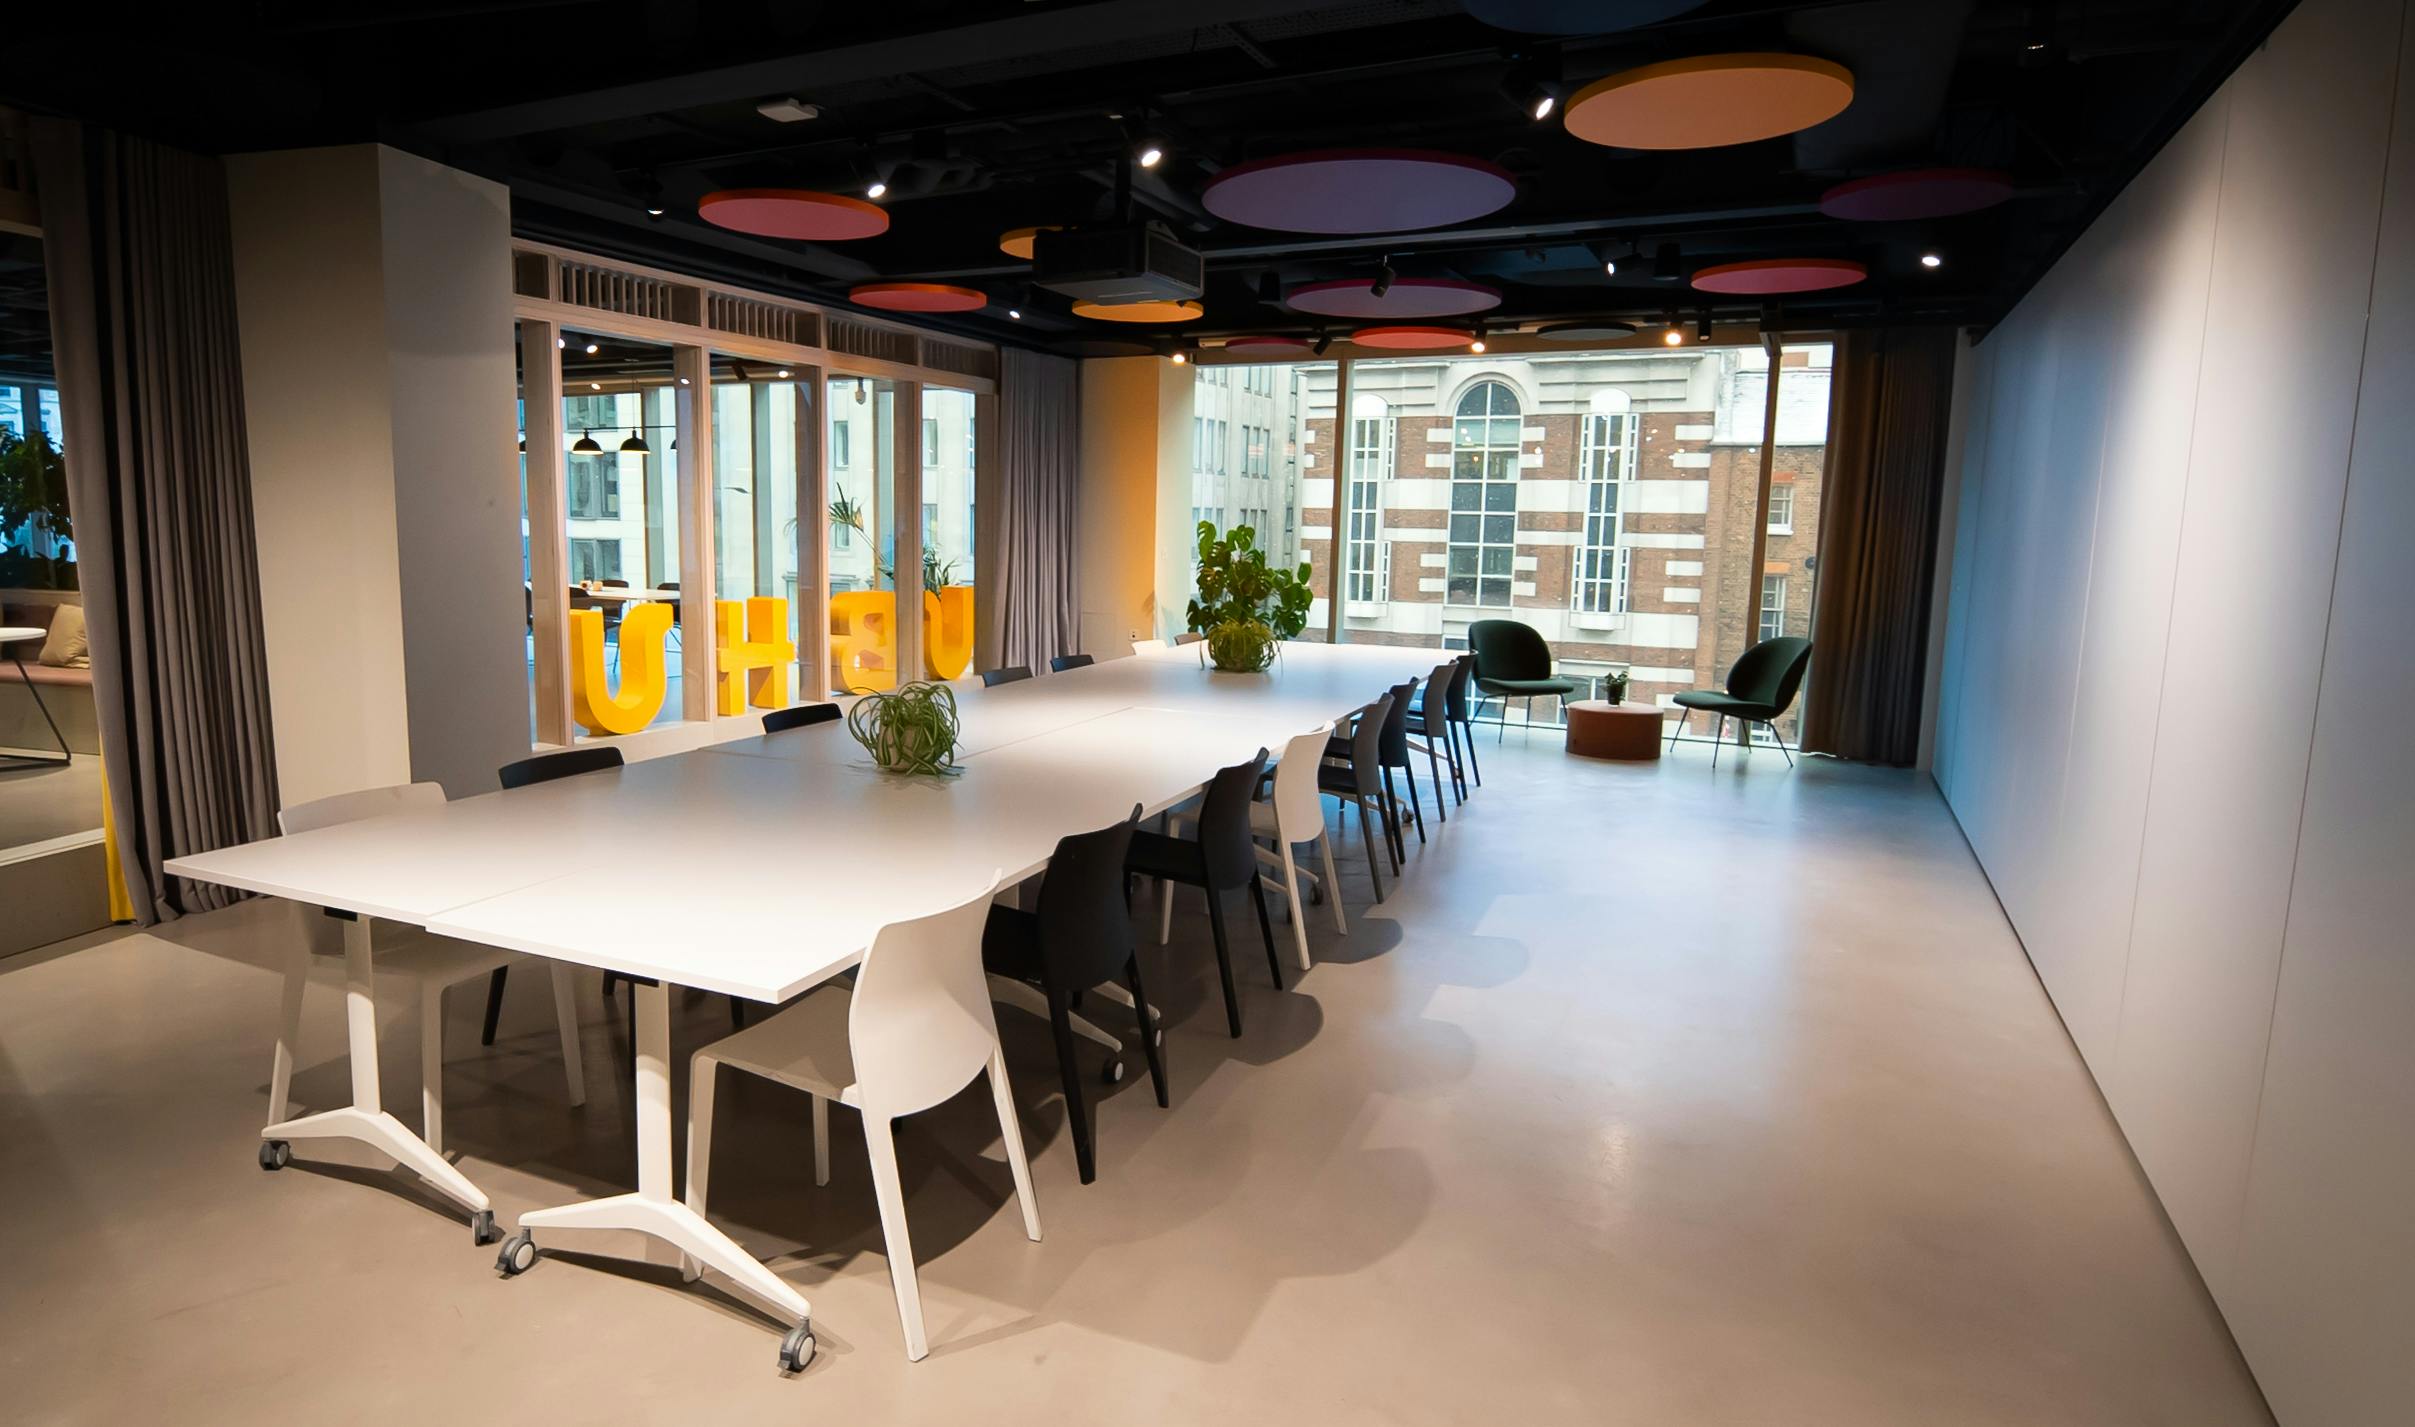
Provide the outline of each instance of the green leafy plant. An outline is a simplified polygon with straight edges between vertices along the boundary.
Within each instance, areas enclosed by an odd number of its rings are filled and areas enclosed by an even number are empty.
[[[870,538],[861,505],[849,498],[841,488],[830,503],[829,518],[832,526],[850,529],[870,545]],[[922,551],[923,585],[926,590],[935,591],[956,582],[957,561],[950,559],[943,560],[935,548],[926,545]],[[879,577],[894,586],[894,562],[875,555],[875,568]]]
[[[10,426],[0,425],[0,541],[29,526],[59,540],[73,540],[62,454],[38,427],[22,437]],[[16,582],[35,588],[73,588],[75,583],[73,562],[31,555],[30,550],[13,550],[0,555],[0,564],[17,568],[1,584]]]
[[[1197,596],[1187,604],[1187,628],[1207,636],[1208,653],[1218,669],[1240,672],[1262,670],[1272,662],[1277,641],[1297,636],[1305,627],[1313,595],[1309,584],[1311,566],[1303,561],[1295,570],[1272,567],[1257,545],[1254,527],[1240,524],[1221,536],[1212,522],[1200,521],[1197,530]]]
[[[910,682],[891,692],[864,693],[850,710],[846,721],[850,733],[867,751],[879,767],[888,772],[937,776],[955,772],[954,754],[961,726],[952,690],[943,682]]]
[[[1604,700],[1612,704],[1622,704],[1625,700],[1630,680],[1630,670],[1625,666],[1615,666],[1601,677]]]

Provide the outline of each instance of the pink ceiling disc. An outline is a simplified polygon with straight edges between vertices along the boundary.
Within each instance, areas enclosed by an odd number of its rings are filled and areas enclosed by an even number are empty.
[[[1474,340],[1474,333],[1466,329],[1417,325],[1365,327],[1352,333],[1350,339],[1355,345],[1372,348],[1400,350],[1435,350],[1465,346]]]
[[[1735,295],[1769,295],[1817,291],[1853,285],[1866,279],[1867,271],[1862,263],[1838,259],[1799,258],[1748,261],[1707,267],[1694,273],[1691,284],[1696,290]]]
[[[1252,335],[1228,338],[1222,349],[1228,353],[1248,355],[1285,356],[1310,351],[1313,343],[1303,338],[1274,335]]]
[[[850,300],[864,306],[887,310],[924,313],[951,313],[977,310],[986,305],[986,295],[979,290],[943,284],[912,282],[883,282],[856,285],[850,291]]]
[[[1413,319],[1463,315],[1490,310],[1501,303],[1500,292],[1479,284],[1451,279],[1397,278],[1380,298],[1374,294],[1372,279],[1351,279],[1310,283],[1292,289],[1285,299],[1286,305],[1298,311],[1328,316],[1365,319]]]
[[[888,230],[889,214],[877,205],[847,196],[794,189],[742,189],[713,192],[699,201],[699,216],[716,226],[758,236],[806,241],[838,241],[872,237]]]
[[[1380,233],[1433,228],[1471,220],[1501,209],[1516,196],[1516,184],[1507,170],[1474,158],[1442,152],[1398,149],[1352,149],[1302,152],[1250,162],[1224,170],[1202,191],[1201,202],[1210,212],[1227,221],[1275,231],[1344,234]]]
[[[1884,174],[1846,182],[1828,189],[1820,199],[1821,212],[1831,217],[1856,221],[1900,221],[1949,216],[1983,210],[2005,201],[2013,194],[2010,176],[1991,170],[1960,168],[1936,168]]]

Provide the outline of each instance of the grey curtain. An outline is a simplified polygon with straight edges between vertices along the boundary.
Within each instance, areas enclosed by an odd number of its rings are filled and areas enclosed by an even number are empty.
[[[1820,515],[1822,526],[1810,677],[1804,691],[1802,747],[1862,761],[1908,767],[1917,760],[1955,337],[1946,327],[1846,332],[1838,342],[1829,448]]]
[[[1080,651],[1078,467],[1078,366],[1068,359],[1005,348],[1001,353],[998,457],[1000,506],[995,562],[996,664],[1042,667],[1051,656]]]
[[[273,834],[276,800],[225,184],[219,162],[62,120],[34,120],[31,134],[34,180],[42,221],[69,490],[90,636],[99,730],[129,896],[141,924],[226,903],[235,893],[166,877],[164,860]]]

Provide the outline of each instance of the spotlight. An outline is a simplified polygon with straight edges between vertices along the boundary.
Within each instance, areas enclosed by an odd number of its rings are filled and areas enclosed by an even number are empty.
[[[1152,138],[1142,140],[1136,154],[1136,160],[1143,169],[1154,169],[1166,155],[1162,142]]]
[[[1521,61],[1512,66],[1503,80],[1502,91],[1532,122],[1542,122],[1556,112],[1559,98],[1558,87],[1550,81],[1558,76],[1556,69],[1529,62]]]
[[[1618,270],[1618,264],[1616,258],[1604,258],[1604,266],[1605,276],[1615,276]]]
[[[776,370],[776,377],[783,379],[790,378],[792,374],[790,369],[782,369]]]
[[[1379,300],[1385,297],[1393,285],[1395,273],[1387,258],[1381,264],[1370,290],[1372,297]]]
[[[621,453],[646,455],[651,453],[650,447],[641,434],[633,428],[628,438],[623,441],[618,448]]]
[[[1487,351],[1487,342],[1479,335],[1469,343],[1470,353],[1481,354]]]
[[[1313,345],[1312,354],[1320,357],[1326,354],[1331,347],[1333,339],[1328,334],[1320,333]]]
[[[865,404],[868,399],[868,382],[862,378],[857,378],[854,399],[856,404]]]
[[[874,199],[882,198],[888,191],[888,186],[884,179],[875,178],[866,188],[866,197]]]
[[[666,210],[659,206],[650,206],[645,209],[646,214],[650,217],[659,218],[665,215]]]
[[[592,438],[591,432],[583,431],[581,437],[570,447],[572,454],[603,454],[603,447]]]
[[[1943,261],[1942,256],[1934,252],[1922,253],[1919,262],[1924,268],[1933,269],[1941,267]]]
[[[1670,283],[1681,281],[1684,276],[1679,245],[1672,242],[1665,242],[1658,245],[1654,255],[1653,278],[1656,282]]]
[[[1022,318],[1022,312],[1017,308],[1009,308],[1008,313],[1009,319],[1020,321]]]
[[[557,337],[557,350],[566,349],[567,344],[565,339]]]
[[[1177,365],[1187,364],[1188,360],[1185,352],[1178,347],[1171,353],[1170,360]]]
[[[591,382],[590,385],[591,390],[598,391],[602,390],[600,382]]]
[[[1697,333],[1697,340],[1704,343],[1708,343],[1712,340],[1713,332],[1713,321],[1712,314],[1708,309],[1704,309],[1698,316]]]
[[[597,355],[600,349],[599,344],[590,342],[584,345],[584,353],[591,356]]]
[[[1682,329],[1676,325],[1672,325],[1664,332],[1662,340],[1665,345],[1673,347],[1683,345],[1685,339]]]

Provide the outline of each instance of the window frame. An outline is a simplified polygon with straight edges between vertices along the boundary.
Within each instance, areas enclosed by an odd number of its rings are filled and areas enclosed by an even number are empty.
[[[1585,483],[1586,502],[1570,580],[1571,610],[1578,616],[1613,617],[1630,613],[1632,548],[1623,543],[1624,521],[1623,486],[1634,478],[1640,422],[1632,412],[1586,413],[1580,417],[1579,473]]]

